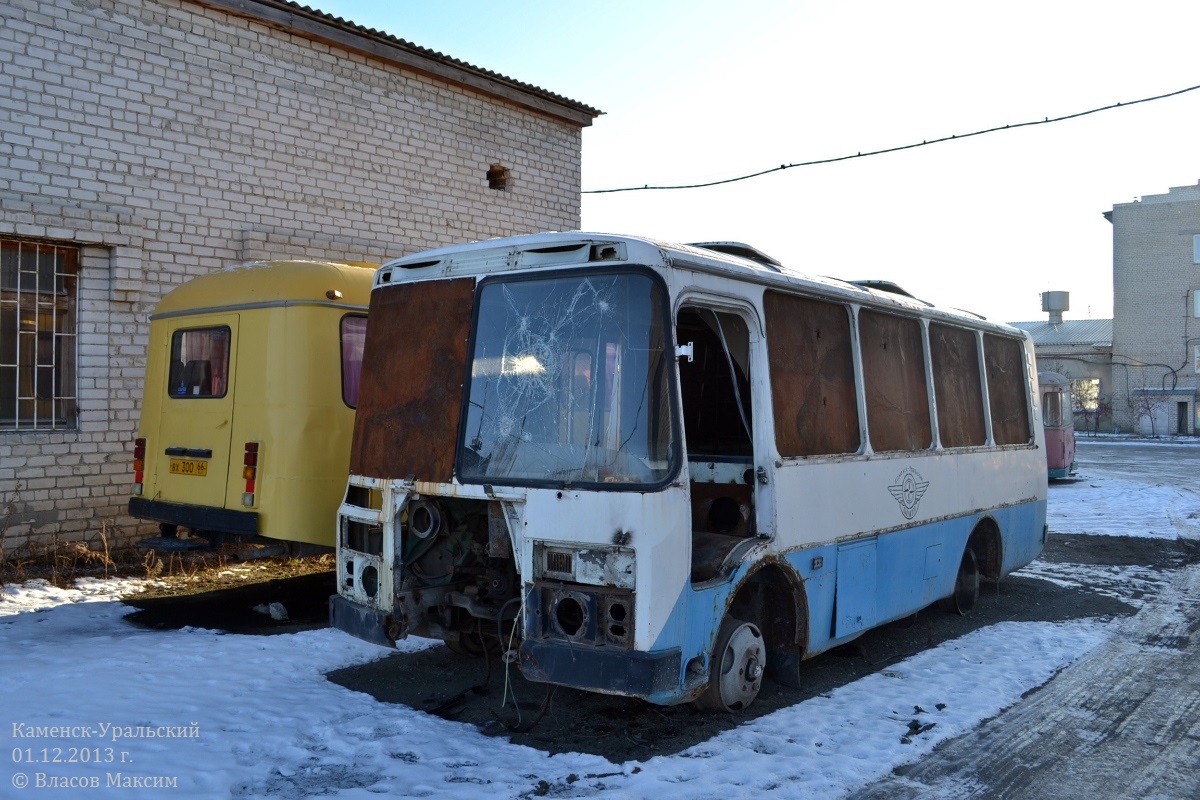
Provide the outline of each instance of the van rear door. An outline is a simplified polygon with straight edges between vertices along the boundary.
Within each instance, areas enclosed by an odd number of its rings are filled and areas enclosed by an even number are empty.
[[[162,495],[152,499],[217,508],[225,507],[230,468],[230,451],[234,411],[238,314],[209,314],[168,319],[167,386],[152,389],[165,392],[157,440],[150,445],[155,449],[156,479]]]

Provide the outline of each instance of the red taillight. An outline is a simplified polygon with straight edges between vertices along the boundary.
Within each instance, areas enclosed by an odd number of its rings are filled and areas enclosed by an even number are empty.
[[[255,505],[256,482],[259,448],[259,442],[247,442],[245,445],[242,476],[245,484],[242,502],[244,506],[251,507]]]
[[[145,438],[136,438],[134,442],[133,457],[134,484],[133,491],[135,495],[141,495],[143,490],[145,462],[146,442]]]

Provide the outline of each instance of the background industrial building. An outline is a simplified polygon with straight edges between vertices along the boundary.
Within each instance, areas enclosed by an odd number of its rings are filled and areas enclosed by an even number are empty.
[[[1105,216],[1113,225],[1113,318],[1109,320],[1064,320],[1060,309],[1047,308],[1050,320],[1013,323],[1029,331],[1035,342],[1039,368],[1059,372],[1074,380],[1078,391],[1076,425],[1156,436],[1195,435],[1200,426],[1198,414],[1200,357],[1200,184],[1172,188],[1165,194],[1144,196],[1130,203],[1116,204]]]

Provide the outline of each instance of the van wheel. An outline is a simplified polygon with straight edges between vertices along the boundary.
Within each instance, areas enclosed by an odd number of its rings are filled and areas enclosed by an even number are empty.
[[[980,586],[980,576],[977,559],[972,548],[968,546],[965,550],[958,571],[953,594],[939,601],[939,606],[945,611],[963,616],[969,614],[974,608],[978,599]]]
[[[751,704],[760,691],[766,664],[766,648],[761,632],[756,625],[727,616],[721,623],[711,661],[709,685],[698,701],[704,707],[720,711],[735,711],[745,708]]]

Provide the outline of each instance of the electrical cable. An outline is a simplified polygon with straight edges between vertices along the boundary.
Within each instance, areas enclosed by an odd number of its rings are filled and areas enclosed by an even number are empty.
[[[708,310],[713,318],[721,345],[723,349],[730,375],[740,418],[748,437],[753,441],[753,433],[746,414],[738,383],[738,376],[719,317],[716,312]]]
[[[891,153],[1003,131],[1070,120],[1106,111],[1150,102],[1177,96],[1200,89],[1200,85],[1195,85],[1180,90],[1127,102],[1120,102],[1079,112],[1054,117],[993,127],[961,134],[953,134],[915,143],[848,155],[787,164],[736,177],[702,183],[669,185],[650,185],[592,190],[582,190],[581,194],[603,194],[623,192],[658,190],[675,190],[705,188],[738,182],[793,168],[835,163]]]
[[[510,674],[511,660],[504,657],[505,666],[501,707],[505,707],[511,688],[511,678]],[[516,619],[523,620],[526,605],[527,593],[522,591],[519,608]],[[502,649],[502,653],[511,652],[516,630],[516,623],[510,630],[507,650]],[[507,606],[519,598],[510,598],[501,608],[500,616],[502,617]],[[514,695],[514,702],[518,715],[518,722],[520,722],[520,708]],[[498,633],[500,628],[498,622]]]
[[[500,718],[498,714],[493,711],[493,716],[508,732],[521,734],[529,732],[538,724],[548,711],[556,686],[548,682],[545,696],[537,714],[527,723],[523,722],[519,702],[513,692],[513,700],[518,722],[514,725]],[[510,660],[505,657],[504,689],[501,708],[505,706],[511,690],[509,669],[511,664]],[[527,594],[522,592],[517,618],[523,620]],[[509,633],[508,644],[510,652],[516,635],[516,628],[515,623]],[[500,618],[510,603],[514,602],[519,598],[512,598],[501,607]],[[498,622],[498,632],[502,632],[501,628]]]

